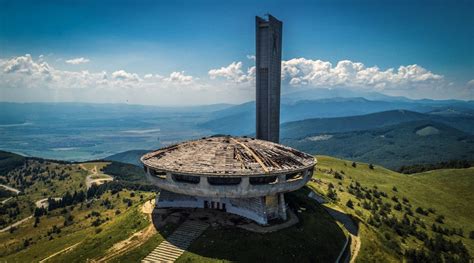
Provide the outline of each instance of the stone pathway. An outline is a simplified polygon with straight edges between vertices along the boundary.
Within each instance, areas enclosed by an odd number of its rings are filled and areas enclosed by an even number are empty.
[[[203,222],[188,219],[175,230],[166,240],[161,243],[146,257],[142,261],[142,263],[163,262],[173,262],[181,256],[184,252],[191,244],[191,243],[205,231],[209,225]]]

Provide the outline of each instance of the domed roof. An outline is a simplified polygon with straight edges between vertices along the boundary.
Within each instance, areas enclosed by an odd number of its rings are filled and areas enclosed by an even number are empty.
[[[149,167],[160,170],[191,174],[204,174],[218,176],[253,175],[274,174],[288,172],[308,168],[314,166],[316,162],[315,158],[312,156],[289,147],[267,141],[243,137],[217,136],[188,141],[174,145],[151,152],[142,156],[141,160],[143,164]]]

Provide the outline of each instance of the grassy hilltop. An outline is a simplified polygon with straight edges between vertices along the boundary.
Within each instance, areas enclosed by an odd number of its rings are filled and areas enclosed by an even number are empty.
[[[321,180],[317,182],[310,182],[309,186],[325,196],[331,201],[328,205],[334,207],[352,215],[361,221],[360,232],[362,247],[358,258],[359,262],[373,261],[375,257],[387,261],[400,261],[407,249],[424,249],[428,253],[425,244],[430,238],[434,239],[440,235],[447,240],[454,242],[461,241],[466,247],[471,255],[474,255],[474,239],[469,238],[470,232],[474,230],[474,196],[471,192],[474,188],[474,168],[460,169],[443,169],[408,175],[397,173],[379,166],[374,166],[364,163],[357,163],[325,156],[317,156],[318,162],[318,168],[314,177]]]

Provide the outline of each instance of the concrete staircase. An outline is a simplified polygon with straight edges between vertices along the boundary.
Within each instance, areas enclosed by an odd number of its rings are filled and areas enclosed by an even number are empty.
[[[180,257],[196,238],[200,236],[209,225],[206,223],[198,221],[188,219],[175,230],[166,240],[161,243],[146,257],[142,261],[142,263],[163,262],[173,262]]]

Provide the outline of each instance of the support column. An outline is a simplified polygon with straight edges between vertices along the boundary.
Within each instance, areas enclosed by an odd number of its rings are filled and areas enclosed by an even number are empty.
[[[287,220],[286,203],[285,205],[284,193],[280,193],[279,196],[279,215],[281,219],[286,220]]]

